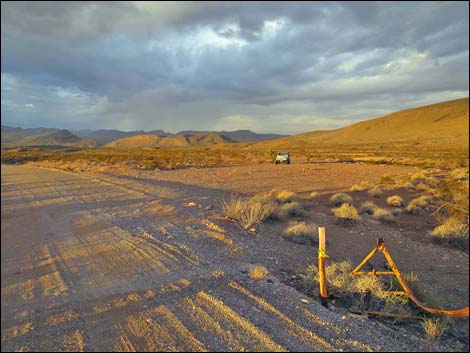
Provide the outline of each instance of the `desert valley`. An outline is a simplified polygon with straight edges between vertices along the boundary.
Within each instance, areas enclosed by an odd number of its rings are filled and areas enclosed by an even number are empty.
[[[428,352],[469,352],[469,3],[456,1],[374,2],[349,1],[179,2],[145,1],[95,2],[2,1],[1,14],[1,352],[161,351]]]

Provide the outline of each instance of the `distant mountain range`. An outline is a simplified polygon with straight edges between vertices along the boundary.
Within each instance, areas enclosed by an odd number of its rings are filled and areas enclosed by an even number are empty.
[[[162,137],[172,135],[171,133],[168,133],[162,130],[142,131],[143,130],[135,131],[123,131],[112,129],[102,129],[98,130],[71,130],[71,132],[80,137],[84,138],[88,138],[95,141],[99,145],[103,145],[108,143],[122,138],[131,137],[137,135],[154,135]]]
[[[219,135],[224,139],[230,140],[232,142],[255,142],[271,140],[287,136],[288,135],[272,134],[265,134],[255,133],[249,130],[223,131],[201,131],[189,130],[181,131],[175,134],[169,133],[162,130],[158,130],[144,131],[140,130],[127,132],[118,130],[72,130],[73,133],[79,137],[92,139],[100,145],[104,145],[110,142],[123,138],[139,135],[153,135],[163,137],[178,135],[197,135],[210,133]]]
[[[98,146],[96,142],[92,140],[78,137],[67,130],[52,129],[46,128],[23,129],[19,128],[13,128],[2,125],[1,128],[1,141],[2,147],[19,146],[42,147],[51,146],[55,146],[79,148],[94,148]]]
[[[153,135],[137,135],[117,140],[104,145],[103,148],[127,149],[146,148],[186,147],[200,147],[218,144],[232,143],[235,142],[218,133],[196,133],[192,134],[179,134],[162,137]]]
[[[284,150],[309,147],[323,146],[401,143],[451,149],[469,148],[469,98],[464,98],[400,111],[381,117],[360,122],[335,130],[316,131],[290,136],[271,134],[259,134],[246,130],[213,132],[203,131],[182,131],[175,134],[167,133],[162,130],[124,132],[117,130],[83,130],[73,131],[43,128],[26,129],[1,126],[1,138],[2,148],[16,146],[63,146],[79,148],[93,148],[98,146],[121,149],[180,147],[221,145],[222,148],[232,142],[253,142],[245,149],[269,149]]]
[[[197,131],[182,131],[175,134],[169,133],[162,130],[157,130],[145,131],[141,130],[135,131],[122,131],[113,129],[87,130],[61,130],[53,128],[26,128],[12,127],[1,125],[1,147],[29,146],[61,146],[81,148],[92,148],[100,146],[119,148],[139,148],[150,147],[154,148],[167,147],[198,146],[204,146],[222,143],[245,142],[254,142],[265,141],[286,136],[275,134],[258,134],[248,130],[226,131],[219,132]],[[134,142],[137,147],[131,147]]]
[[[218,131],[199,131],[187,130],[185,131],[181,131],[176,134],[179,135],[189,135],[205,133],[217,133],[224,137],[229,139],[235,142],[256,142],[263,141],[272,140],[287,136],[288,135],[272,134],[267,134],[255,133],[249,130],[224,131],[216,132]]]

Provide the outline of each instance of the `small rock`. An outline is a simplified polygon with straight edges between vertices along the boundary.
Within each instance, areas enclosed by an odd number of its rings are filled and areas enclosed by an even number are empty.
[[[301,302],[305,304],[309,304],[309,301],[303,298],[302,297]]]
[[[193,202],[189,202],[187,205],[187,207],[195,207],[196,205],[197,204]]]
[[[210,205],[209,205],[205,207],[205,210],[209,210],[213,207]]]
[[[250,232],[256,233],[256,229],[252,227],[252,228],[249,229]]]
[[[347,316],[346,315],[342,315],[341,319],[344,321],[347,320]]]

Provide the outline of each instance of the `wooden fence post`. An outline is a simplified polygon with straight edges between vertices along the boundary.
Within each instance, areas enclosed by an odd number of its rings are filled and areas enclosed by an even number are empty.
[[[325,261],[327,256],[326,253],[326,238],[325,227],[318,227],[319,237],[318,260],[318,267],[320,282],[320,293],[321,297],[325,299],[328,297],[327,288],[327,284],[325,270]]]

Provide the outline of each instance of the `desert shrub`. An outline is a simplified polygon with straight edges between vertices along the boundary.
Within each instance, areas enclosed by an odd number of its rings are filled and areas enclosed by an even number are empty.
[[[245,229],[249,229],[255,224],[260,223],[268,217],[273,210],[265,204],[250,202],[234,196],[232,195],[229,201],[222,200],[221,205],[222,213],[228,218],[235,220],[239,225]]]
[[[440,181],[437,177],[433,176],[428,176],[425,180],[426,184],[433,186],[434,186],[438,185]]]
[[[453,238],[468,237],[469,228],[467,223],[461,221],[455,218],[449,218],[442,224],[438,226],[430,233],[433,237],[444,238]]]
[[[327,263],[325,269],[326,278],[328,283],[329,292],[334,295],[343,295],[351,293],[350,289],[351,283],[353,279],[350,273],[352,269],[352,264],[348,261],[343,261],[341,262],[335,262]],[[318,268],[314,265],[310,265],[307,269],[307,278],[309,281],[319,283],[319,277]]]
[[[353,200],[351,196],[345,193],[339,193],[332,195],[330,198],[330,203],[335,206],[339,206],[342,204],[352,204]]]
[[[388,175],[383,175],[380,180],[380,183],[383,184],[392,184],[394,181],[392,177]]]
[[[407,182],[403,184],[403,187],[407,188],[405,189],[413,190],[415,186],[415,184],[411,182]]]
[[[435,199],[436,209],[436,217],[439,223],[443,223],[447,218],[454,218],[468,225],[469,221],[469,180],[457,181],[453,180],[450,176],[439,185],[439,194]]]
[[[252,204],[247,207],[244,212],[241,213],[238,220],[241,226],[245,229],[249,229],[255,224],[263,222],[270,214],[272,210],[265,205],[259,204]]]
[[[361,308],[376,309],[383,305],[387,297],[384,284],[379,277],[366,275],[362,276],[351,275],[352,264],[348,261],[327,263],[325,270],[326,277],[330,294],[334,295],[337,301],[348,306],[355,306]],[[318,268],[314,265],[307,267],[307,280],[311,283],[319,283],[319,277]]]
[[[426,195],[423,195],[410,201],[406,208],[406,212],[414,214],[416,215],[423,214],[424,212],[429,210],[429,205],[432,199],[431,197]]]
[[[268,274],[269,273],[267,269],[265,267],[258,265],[254,265],[249,268],[248,273],[251,279],[256,280],[261,280],[265,278]]]
[[[368,190],[368,193],[370,196],[377,197],[383,194],[382,190],[378,187],[376,186]]]
[[[279,200],[274,196],[270,194],[258,194],[249,199],[251,203],[258,203],[266,205],[271,205],[275,206],[279,205]]]
[[[232,219],[238,219],[239,215],[245,210],[247,206],[247,202],[241,198],[235,197],[232,195],[229,201],[222,200],[221,203],[222,212],[225,217]]]
[[[387,204],[393,207],[402,207],[403,205],[403,198],[398,195],[394,195],[387,198]]]
[[[370,201],[365,201],[367,202],[362,203],[359,209],[359,214],[368,214],[372,215],[374,212],[374,211],[378,206],[374,204],[374,203]]]
[[[381,221],[386,222],[393,222],[395,221],[395,217],[393,215],[389,210],[377,207],[374,211],[373,213],[373,217]]]
[[[278,202],[284,203],[295,202],[299,202],[301,199],[299,195],[294,192],[282,190],[283,191],[279,191],[272,196],[274,196],[280,201]]]
[[[290,222],[287,227],[284,231],[283,237],[288,240],[296,243],[303,244],[312,244],[317,243],[317,239],[316,234],[318,226],[316,224],[310,223],[308,224],[304,222]]]
[[[465,180],[469,178],[469,169],[468,167],[466,168],[458,168],[453,170],[450,175],[451,178],[456,181]]]
[[[358,211],[357,210],[354,206],[344,203],[339,207],[337,208],[333,208],[332,211],[337,220],[345,222],[349,222],[356,221],[359,219]]]
[[[310,198],[315,198],[319,196],[319,193],[315,191],[313,193],[312,191],[309,195]]]
[[[438,198],[442,197],[442,191],[437,188],[431,188],[429,191],[429,192],[433,197]]]
[[[365,189],[361,186],[357,184],[354,184],[350,189],[351,192],[356,192],[364,190]]]
[[[428,185],[424,183],[419,183],[415,185],[414,188],[417,191],[429,191],[430,189]]]
[[[277,208],[276,213],[276,214],[278,218],[284,219],[288,218],[292,216],[303,216],[307,213],[306,212],[303,206],[300,202],[292,202],[284,204]]]
[[[428,174],[428,173],[424,171],[420,171],[412,175],[410,179],[413,181],[418,181],[422,180],[423,181],[427,178]]]
[[[365,275],[361,276],[354,276],[356,277],[352,283],[351,289],[356,295],[355,306],[359,308],[364,308],[366,307],[372,309],[378,308],[382,306],[387,297],[387,293],[384,284],[379,277],[371,275]],[[366,303],[366,298],[368,299]]]
[[[432,340],[436,340],[440,337],[441,337],[444,332],[444,327],[441,322],[439,318],[428,318],[424,320],[423,325],[424,330],[428,338]]]
[[[273,219],[284,219],[293,216],[305,216],[306,211],[300,201],[301,199],[299,195],[295,193],[287,191],[272,190],[270,193],[264,194],[259,194],[252,197],[248,202],[251,205],[261,205],[267,210],[268,216],[266,217]]]

